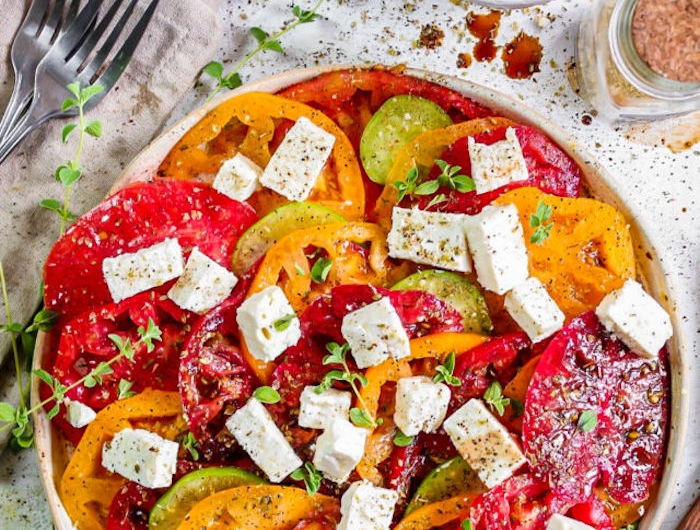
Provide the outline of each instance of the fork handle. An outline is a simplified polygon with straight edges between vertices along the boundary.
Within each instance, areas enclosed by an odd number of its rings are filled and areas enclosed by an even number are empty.
[[[0,142],[0,163],[2,163],[5,159],[26,136],[30,132],[32,131],[47,119],[48,117],[38,120],[28,119],[28,115],[24,115],[9,135]]]
[[[21,72],[15,72],[15,82],[11,96],[8,102],[0,124],[0,139],[4,139],[19,121],[22,115],[27,109],[31,100],[33,90],[32,83],[26,76],[22,76]]]

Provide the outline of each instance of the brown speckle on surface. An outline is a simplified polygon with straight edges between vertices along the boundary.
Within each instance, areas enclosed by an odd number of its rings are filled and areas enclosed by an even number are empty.
[[[428,49],[434,49],[441,46],[444,36],[444,31],[438,26],[434,24],[427,24],[422,27],[419,39],[419,46]]]
[[[466,18],[468,31],[479,40],[474,48],[473,54],[475,59],[480,62],[487,61],[492,61],[496,55],[497,47],[495,43],[495,39],[498,33],[501,17],[501,12],[492,10],[487,13],[483,14],[468,13]]]
[[[522,31],[503,48],[502,56],[507,76],[514,79],[522,79],[531,77],[532,74],[539,71],[539,67],[542,56],[542,46],[538,38],[527,34]]]

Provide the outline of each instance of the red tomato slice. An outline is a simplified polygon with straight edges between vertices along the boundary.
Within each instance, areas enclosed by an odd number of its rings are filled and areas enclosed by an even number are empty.
[[[549,483],[555,494],[575,503],[590,498],[593,487],[601,478],[612,498],[623,503],[640,502],[648,497],[651,485],[658,473],[663,455],[668,397],[666,369],[664,360],[647,360],[626,349],[617,339],[606,333],[594,313],[588,312],[573,320],[554,337],[544,351],[533,375],[527,395],[523,420],[523,446],[536,475]],[[594,411],[597,419],[588,431],[577,425],[583,411]]]
[[[160,497],[156,490],[150,489],[130,481],[125,484],[117,493],[111,502],[106,526],[106,530],[147,530],[149,513]]]
[[[480,212],[482,208],[507,191],[524,186],[538,187],[544,192],[558,196],[579,197],[581,187],[581,171],[571,158],[567,155],[541,132],[530,127],[518,125],[513,128],[520,143],[530,176],[527,180],[516,182],[489,192],[478,194],[474,191],[462,193],[443,187],[435,193],[444,193],[447,198],[445,202],[439,203],[435,209],[448,212],[458,212],[473,214]],[[450,165],[462,167],[460,173],[471,176],[471,164],[469,156],[468,141],[466,137],[455,142],[439,157]],[[476,135],[474,139],[479,143],[490,144],[504,139],[507,128],[503,127],[492,131]],[[424,209],[433,196],[422,196],[418,204]],[[435,165],[427,178],[435,180],[441,171]]]
[[[64,323],[86,310],[113,302],[101,272],[104,258],[149,247],[168,238],[176,238],[187,254],[195,246],[209,257],[229,268],[231,256],[239,236],[256,220],[255,212],[247,205],[232,200],[209,187],[198,183],[181,181],[163,181],[155,183],[138,183],[115,193],[76,221],[55,244],[49,254],[44,269],[44,302],[46,307],[60,313]]]

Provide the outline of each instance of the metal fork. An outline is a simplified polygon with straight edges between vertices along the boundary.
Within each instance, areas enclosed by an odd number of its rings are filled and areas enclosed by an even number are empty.
[[[58,36],[62,34],[75,17],[81,0],[72,0],[65,17],[64,12],[65,0],[57,0],[52,4],[51,0],[34,0],[13,42],[11,50],[11,60],[14,70],[15,84],[0,125],[0,138],[4,137],[8,129],[15,124],[29,105],[34,87],[34,75],[39,62],[47,52]]]
[[[0,164],[26,135],[49,119],[77,115],[77,109],[62,110],[61,106],[68,93],[65,86],[76,81],[83,86],[97,84],[103,87],[103,91],[92,97],[85,106],[85,111],[94,107],[114,85],[128,64],[151,19],[160,0],[151,0],[144,12],[113,57],[109,57],[131,16],[138,0],[131,0],[111,31],[97,50],[97,44],[117,15],[118,9],[123,0],[115,0],[98,24],[93,16],[99,9],[104,0],[89,0],[72,23],[40,62],[37,69],[32,103],[24,116],[17,126],[0,145]]]

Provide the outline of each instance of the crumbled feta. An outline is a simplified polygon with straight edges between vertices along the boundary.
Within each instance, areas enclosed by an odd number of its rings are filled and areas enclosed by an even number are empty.
[[[337,483],[344,482],[360,461],[364,453],[364,449],[369,430],[353,425],[348,419],[335,417],[328,424],[326,428],[316,441],[316,447],[313,462],[314,466],[327,478]]]
[[[505,139],[489,145],[477,143],[473,137],[468,137],[468,145],[471,167],[471,176],[475,184],[476,192],[480,194],[495,190],[510,183],[529,179],[528,170],[519,141],[512,127],[507,127]]]
[[[66,419],[70,425],[79,429],[86,426],[96,418],[96,412],[89,406],[83,403],[65,398],[64,400],[64,404],[66,408]]]
[[[544,285],[536,277],[530,277],[524,282],[516,286],[505,295],[504,306],[509,313],[521,328],[526,332],[534,344],[550,336],[561,328],[565,320],[565,315],[548,293]]]
[[[650,358],[657,357],[659,352],[673,332],[669,316],[659,303],[648,294],[638,282],[628,279],[621,288],[610,293],[602,300],[596,309],[596,314],[607,330],[613,333],[626,345],[637,354]]]
[[[164,439],[155,433],[142,429],[135,429],[127,428],[120,431],[110,440],[104,443],[102,453],[102,467],[148,488],[158,488],[169,487],[172,483],[172,477],[176,470],[177,456],[179,445],[175,442]]]
[[[554,514],[547,520],[546,530],[594,530],[594,527],[577,520],[568,517],[560,514]]]
[[[280,287],[272,285],[246,299],[237,310],[237,321],[248,351],[257,359],[268,362],[273,360],[289,347],[297,343],[301,335],[300,322],[287,298]]]
[[[237,410],[226,422],[226,427],[234,436],[237,441],[259,468],[265,472],[271,482],[279,483],[296,469],[303,465],[302,461],[296,454],[282,432],[278,427],[264,405],[255,398],[251,398],[245,405]]]
[[[231,293],[238,280],[234,274],[204,254],[195,247],[192,251],[186,263],[183,273],[167,293],[168,297],[182,308],[201,314],[218,305],[226,299]]]
[[[449,270],[463,272],[471,272],[471,261],[468,251],[465,230],[465,224],[466,216],[462,214],[455,214],[394,207],[392,213],[392,226],[387,238],[390,256]]]
[[[481,481],[490,489],[507,479],[527,461],[518,445],[507,430],[479,399],[471,399],[444,421],[443,426],[460,454],[477,473]]]
[[[212,184],[213,188],[223,194],[237,201],[245,201],[255,192],[259,185],[259,180],[264,170],[241,153],[237,153],[234,157],[225,161],[220,168]]]
[[[260,184],[282,195],[292,201],[303,201],[308,198],[330,154],[335,141],[335,136],[316,125],[307,118],[301,116],[289,130],[269,161],[260,178]]]
[[[341,499],[341,520],[337,527],[338,530],[388,530],[392,522],[393,514],[398,498],[398,493],[394,490],[378,487],[366,480],[353,483],[343,495]]]
[[[451,395],[449,388],[441,383],[435,383],[427,375],[402,378],[398,381],[396,391],[394,421],[404,434],[415,437],[421,431],[429,433],[436,431],[442,423],[446,415]]]
[[[398,314],[388,298],[384,297],[344,316],[341,326],[341,333],[349,345],[357,366],[362,369],[367,367],[376,365],[391,357],[398,359],[408,356],[410,352],[409,339]]]
[[[176,239],[167,239],[159,243],[132,253],[127,253],[104,259],[102,265],[103,276],[114,302],[118,302],[144,291],[161,285],[180,276],[183,271],[184,261],[181,247]]]
[[[470,216],[470,220],[467,226],[467,238],[478,280],[483,287],[498,294],[504,294],[509,290],[526,280],[529,274],[528,269],[528,257],[523,235],[523,231],[516,206],[509,204],[502,206],[487,205],[478,215]]]
[[[300,401],[300,407],[298,421],[299,426],[307,428],[324,429],[334,418],[339,417],[344,419],[348,419],[352,396],[350,392],[332,388],[318,393],[316,391],[318,387],[312,386],[306,386],[301,394]]]

